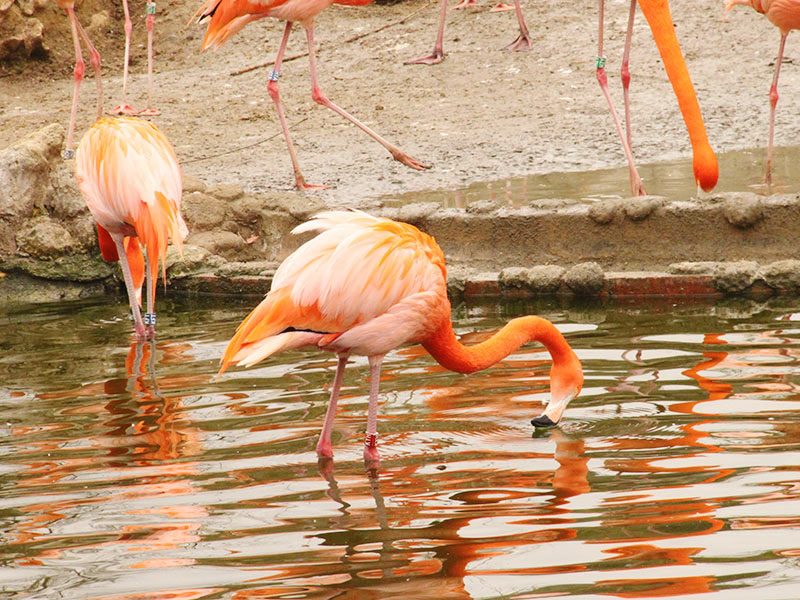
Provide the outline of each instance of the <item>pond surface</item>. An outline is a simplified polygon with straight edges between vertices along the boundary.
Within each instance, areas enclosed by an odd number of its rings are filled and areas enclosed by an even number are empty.
[[[471,184],[461,189],[406,193],[383,199],[388,206],[422,202],[437,202],[448,208],[462,208],[481,200],[490,200],[505,206],[525,206],[536,200],[559,198],[594,200],[630,196],[629,180],[627,167],[573,172],[559,172]],[[762,195],[800,192],[800,146],[776,148],[773,160],[773,183],[770,188],[764,184],[764,164],[766,149],[759,148],[719,154],[720,178],[714,192],[735,192],[748,191]],[[691,158],[679,160],[637,165],[648,194],[683,200],[697,196]]]
[[[363,359],[348,367],[334,435],[335,463],[319,468],[314,451],[335,363],[328,355],[293,352],[248,370],[234,370],[217,381],[211,379],[226,341],[253,300],[160,301],[160,337],[154,347],[127,344],[129,328],[122,297],[110,301],[16,308],[0,314],[0,593],[3,598],[129,599],[266,598],[627,598],[678,597],[785,599],[800,598],[800,348],[800,303],[688,305],[670,303],[579,307],[551,304],[458,307],[454,314],[460,332],[491,330],[512,316],[534,311],[557,322],[584,361],[587,382],[582,396],[571,404],[561,428],[532,435],[529,419],[540,413],[547,389],[548,357],[539,347],[528,347],[486,372],[467,377],[443,371],[418,347],[400,349],[385,360],[379,425],[383,461],[378,472],[366,472],[361,456],[367,399],[367,366]]]

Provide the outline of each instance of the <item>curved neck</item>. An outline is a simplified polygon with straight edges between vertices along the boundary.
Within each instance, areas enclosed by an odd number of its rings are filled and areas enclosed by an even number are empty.
[[[676,36],[668,0],[639,0],[639,5],[649,25],[677,99],[682,114],[687,127],[695,158],[695,171],[698,181],[706,191],[716,185],[717,162],[708,140],[698,100]]]
[[[457,340],[449,319],[427,339],[422,344],[438,363],[450,370],[462,373],[471,373],[485,369],[505,358],[526,343],[534,341],[542,343],[551,355],[554,365],[573,359],[575,355],[565,338],[552,323],[540,317],[526,316],[512,320],[486,341],[470,346],[464,346]]]

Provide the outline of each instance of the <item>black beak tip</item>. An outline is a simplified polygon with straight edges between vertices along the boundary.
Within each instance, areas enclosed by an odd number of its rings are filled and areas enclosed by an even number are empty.
[[[542,415],[531,420],[531,424],[537,428],[541,428],[554,427],[557,423],[553,421],[546,415]]]

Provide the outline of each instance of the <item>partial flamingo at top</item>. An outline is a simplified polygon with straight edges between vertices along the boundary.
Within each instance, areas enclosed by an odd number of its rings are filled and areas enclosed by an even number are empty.
[[[268,17],[286,21],[284,31],[269,79],[268,91],[273,101],[288,149],[295,176],[295,186],[301,190],[327,187],[307,183],[301,171],[283,108],[278,84],[284,55],[293,24],[296,20],[306,30],[312,88],[311,96],[314,101],[330,109],[355,125],[386,148],[394,159],[415,170],[427,169],[428,165],[412,157],[379,135],[366,125],[333,102],[323,93],[318,84],[314,35],[314,18],[323,10],[334,3],[344,5],[357,6],[369,4],[370,0],[207,0],[195,14],[201,20],[210,19],[201,49],[220,46],[230,37],[252,21]]]
[[[778,82],[784,55],[785,46],[788,35],[791,30],[800,30],[800,0],[727,0],[725,8],[729,11],[736,5],[750,6],[759,13],[765,14],[772,24],[780,30],[781,36],[778,53],[775,62],[775,69],[769,94],[770,102],[770,113],[769,136],[767,155],[765,165],[765,180],[769,185],[772,180],[772,167],[775,127],[776,108],[779,99]]]
[[[699,103],[677,38],[668,0],[639,0],[638,4],[649,25],[674,91],[688,131],[693,151],[693,168],[696,185],[706,191],[711,191],[716,185],[719,173],[717,158],[709,142]],[[635,165],[632,150],[631,117],[628,91],[630,82],[629,59],[637,0],[630,0],[628,25],[622,64],[622,77],[625,111],[625,132],[620,121],[608,90],[607,78],[605,69],[606,61],[603,50],[604,38],[605,0],[599,0],[599,21],[598,48],[596,68],[597,78],[613,118],[616,130],[623,146],[629,169],[631,192],[634,196],[646,194],[645,189]]]

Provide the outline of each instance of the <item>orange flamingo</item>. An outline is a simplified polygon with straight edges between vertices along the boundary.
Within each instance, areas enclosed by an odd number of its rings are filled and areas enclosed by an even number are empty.
[[[693,165],[696,184],[705,191],[711,191],[718,181],[718,166],[717,159],[709,143],[700,108],[675,32],[668,0],[639,0],[639,6],[648,22],[669,78],[671,82],[688,131],[693,150]],[[627,32],[622,64],[621,77],[623,85],[625,124],[625,133],[609,92],[605,68],[606,60],[603,51],[605,0],[599,0],[599,30],[596,75],[610,111],[627,160],[632,194],[641,196],[646,193],[633,159],[629,95],[630,78],[629,61],[636,5],[636,0],[631,0]]]
[[[160,260],[165,279],[165,260],[169,237],[180,250],[188,231],[180,213],[182,182],[180,167],[171,144],[155,125],[134,117],[103,117],[83,136],[76,153],[76,181],[97,224],[99,243],[103,257],[107,260],[120,262],[133,316],[136,336],[140,339],[153,338],[155,331],[155,281]],[[147,280],[147,312],[143,321],[140,309],[142,281],[145,275]],[[146,256],[142,255],[142,244],[146,249]]]
[[[287,21],[272,70],[269,76],[268,91],[274,103],[293,166],[296,187],[301,190],[327,187],[305,183],[290,135],[280,96],[278,82],[282,61],[294,21],[298,21],[306,31],[312,88],[311,96],[314,101],[330,109],[355,125],[386,148],[394,159],[415,170],[422,170],[430,167],[415,159],[382,137],[329,99],[318,86],[314,37],[314,17],[333,3],[345,5],[358,6],[369,4],[370,0],[207,0],[196,13],[200,20],[211,18],[202,43],[202,49],[221,46],[228,38],[240,30],[249,22],[267,17],[272,17]]]
[[[778,55],[775,61],[775,70],[769,95],[770,101],[770,117],[768,146],[765,169],[765,179],[767,183],[771,183],[772,160],[773,154],[775,118],[777,104],[779,99],[778,88],[778,81],[782,64],[786,40],[790,31],[800,29],[800,0],[727,0],[725,8],[729,11],[736,5],[748,5],[761,14],[765,14],[771,23],[778,27],[781,33]]]
[[[294,233],[318,232],[317,236],[303,244],[278,267],[267,297],[245,318],[230,341],[221,360],[220,375],[232,364],[250,366],[282,350],[311,346],[336,353],[338,360],[331,396],[316,453],[323,458],[332,458],[331,432],[344,370],[350,355],[368,356],[370,368],[370,388],[364,461],[377,461],[377,405],[381,364],[385,353],[405,343],[420,343],[445,368],[462,373],[478,372],[500,361],[527,342],[538,341],[546,347],[554,361],[550,373],[551,398],[543,415],[531,421],[536,426],[555,426],[569,402],[579,394],[583,383],[583,371],[576,355],[558,329],[549,321],[532,315],[514,319],[488,340],[468,347],[457,341],[450,319],[451,307],[446,291],[446,269],[444,255],[434,239],[410,225],[357,212],[324,212],[294,229]]]
[[[447,10],[447,0],[442,0],[440,11],[437,35],[432,53],[427,55],[407,61],[403,64],[423,64],[430,65],[442,62],[446,56],[443,50],[443,40]],[[503,49],[510,51],[526,51],[531,49],[532,43],[527,25],[520,4],[520,0],[514,0],[513,10],[516,14],[520,32],[516,39]],[[453,9],[460,9],[475,4],[475,0],[463,0]],[[490,10],[494,12],[508,10],[512,8],[505,4],[501,3]]]

